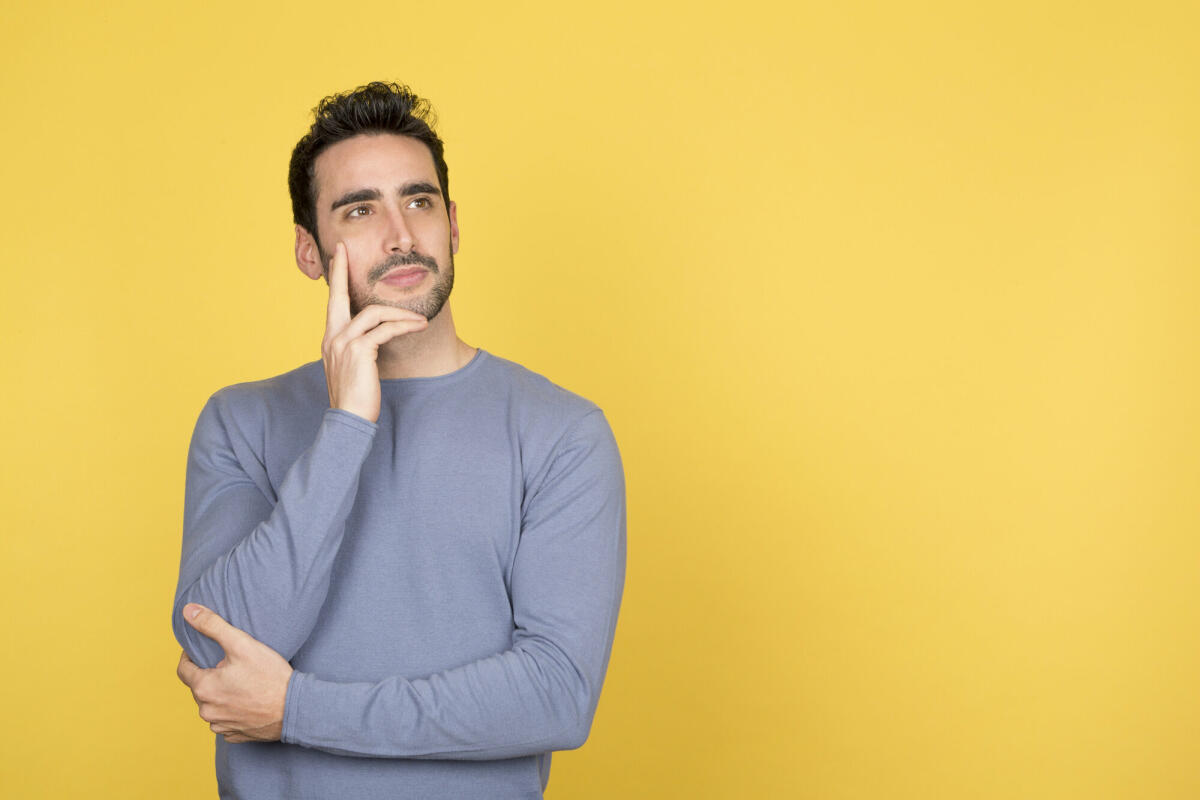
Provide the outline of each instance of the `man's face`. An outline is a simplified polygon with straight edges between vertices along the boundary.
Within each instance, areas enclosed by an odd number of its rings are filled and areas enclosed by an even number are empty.
[[[411,310],[433,320],[449,297],[453,284],[453,256],[459,246],[455,207],[446,208],[430,151],[423,143],[409,137],[383,133],[359,135],[334,144],[319,155],[315,162],[316,216],[323,268],[326,276],[337,241],[345,242],[348,259],[348,281],[351,312],[356,315],[369,303],[389,305]]]

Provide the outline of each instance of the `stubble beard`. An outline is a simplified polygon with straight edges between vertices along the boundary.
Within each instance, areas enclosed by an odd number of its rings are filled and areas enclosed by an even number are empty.
[[[431,321],[438,315],[449,298],[454,284],[454,255],[450,252],[448,265],[443,269],[434,258],[412,251],[406,254],[396,254],[375,265],[367,274],[365,290],[350,284],[349,295],[351,315],[356,316],[368,305],[374,304],[390,306],[408,310],[421,315]],[[397,267],[419,266],[428,270],[433,277],[433,285],[422,295],[402,300],[384,298],[374,293],[373,288],[386,274]],[[331,258],[324,256],[326,276]]]

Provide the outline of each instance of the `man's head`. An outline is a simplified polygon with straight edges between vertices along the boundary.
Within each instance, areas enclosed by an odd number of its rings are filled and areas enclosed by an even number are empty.
[[[404,86],[375,82],[346,93],[325,98],[314,111],[315,122],[293,151],[288,175],[296,230],[296,259],[302,271],[314,279],[326,273],[337,241],[345,242],[349,259],[352,312],[371,302],[407,307],[432,319],[439,312],[453,285],[453,254],[457,251],[458,235],[455,206],[448,198],[448,173],[441,140],[434,131],[432,107]]]

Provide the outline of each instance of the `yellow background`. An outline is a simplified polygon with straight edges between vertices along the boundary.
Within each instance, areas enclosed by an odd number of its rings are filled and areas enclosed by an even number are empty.
[[[1197,18],[1191,3],[692,4],[682,3],[219,3],[6,3],[0,36],[3,359],[0,599],[4,608],[0,793],[4,798],[213,798],[212,740],[173,673],[178,651],[167,624],[177,568],[186,444],[203,401],[221,385],[272,375],[317,357],[325,294],[294,268],[286,158],[320,96],[378,78],[405,80],[438,106],[462,232],[454,305],[463,338],[543,373],[606,408],[626,460],[630,540],[627,591],[607,683],[589,744],[555,758],[549,798],[1188,798],[1200,796],[1199,332]]]

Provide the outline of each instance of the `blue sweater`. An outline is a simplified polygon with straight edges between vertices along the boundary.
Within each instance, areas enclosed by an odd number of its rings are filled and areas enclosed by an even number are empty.
[[[195,663],[210,668],[224,656],[220,647],[181,619],[185,602],[201,603],[285,656],[296,670],[289,683],[281,742],[230,745],[217,736],[217,774],[222,798],[538,798],[547,784],[551,750],[577,748],[587,737],[611,648],[624,577],[625,507],[622,466],[610,428],[599,408],[519,366],[480,350],[468,365],[445,376],[381,381],[381,412],[377,425],[329,406],[321,361],[268,380],[231,386],[214,394],[200,415],[189,450],[180,577],[172,616],[175,635]]]

